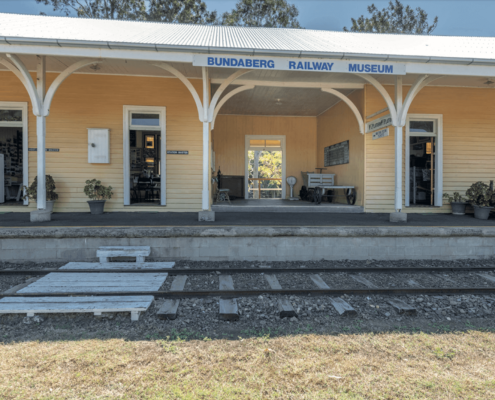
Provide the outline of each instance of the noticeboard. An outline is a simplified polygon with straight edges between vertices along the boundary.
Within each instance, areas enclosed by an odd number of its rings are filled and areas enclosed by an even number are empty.
[[[329,146],[324,148],[324,166],[326,167],[338,165],[345,164],[349,163],[349,140],[343,142]]]

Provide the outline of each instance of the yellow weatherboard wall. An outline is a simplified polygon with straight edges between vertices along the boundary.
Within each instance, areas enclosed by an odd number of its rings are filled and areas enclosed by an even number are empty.
[[[331,173],[336,174],[335,179],[335,185],[344,185],[355,186],[357,196],[356,201],[356,205],[362,205],[364,196],[364,137],[359,131],[359,126],[354,114],[347,104],[341,101],[321,115],[317,117],[317,161],[318,167],[324,167],[324,148],[344,141],[349,140],[349,163],[345,164],[328,167],[323,173]],[[349,97],[359,110],[362,116],[364,107],[364,91],[360,90],[352,93]],[[334,198],[334,202],[347,203],[342,190],[338,190],[335,194],[339,196]]]
[[[301,171],[314,171],[316,164],[316,117],[284,117],[224,115],[219,115],[215,123],[215,127],[212,133],[214,144],[216,170],[219,166],[224,175],[245,175],[245,135],[286,135],[286,177],[294,176],[297,180],[294,190],[296,196],[303,185]],[[286,194],[290,196],[290,191],[287,185]]]
[[[108,211],[201,211],[202,175],[202,124],[199,120],[196,106],[190,93],[179,79],[83,74],[73,74],[63,83],[55,95],[46,124],[46,148],[60,148],[58,153],[46,152],[46,173],[53,176],[59,196],[53,211],[90,212],[83,190],[86,179],[100,179],[104,185],[113,187],[114,194],[104,207]],[[190,155],[167,155],[167,207],[148,207],[123,206],[123,105],[166,107],[167,150],[188,150]],[[87,153],[87,128],[110,128],[110,164],[88,164]],[[0,72],[0,101],[29,102],[29,98],[25,89],[18,79],[10,72]],[[29,104],[29,147],[36,147],[36,119]],[[29,184],[36,175],[36,152],[29,152]],[[1,207],[1,211],[28,211],[36,206],[31,200],[29,207]],[[202,98],[202,80],[191,80],[198,93]],[[47,88],[57,75],[47,73]]]
[[[481,181],[488,183],[490,179],[495,179],[495,116],[491,105],[495,104],[495,89],[440,87],[425,87],[414,100],[407,114],[443,114],[443,192],[453,193],[457,191],[464,195],[467,188],[474,182]],[[390,136],[373,141],[371,133],[366,134],[366,189],[365,212],[394,212],[394,129],[390,126]],[[382,96],[371,86],[366,86],[366,114],[370,115],[386,106]],[[446,204],[441,207],[403,207],[404,212],[451,212],[451,206]],[[405,198],[405,175],[406,161],[404,158],[403,169],[403,195]],[[393,99],[394,87],[386,86],[387,90]],[[403,90],[404,99],[410,87],[406,86]],[[405,128],[403,133],[405,145]],[[405,159],[405,150],[402,155]]]

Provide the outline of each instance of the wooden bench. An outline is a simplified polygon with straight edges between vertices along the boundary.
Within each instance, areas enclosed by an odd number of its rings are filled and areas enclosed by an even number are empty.
[[[98,248],[97,253],[100,263],[104,263],[109,262],[109,257],[136,257],[136,263],[145,263],[145,257],[150,255],[151,251],[149,246],[103,246]]]
[[[308,189],[313,189],[313,201],[320,205],[323,197],[330,199],[335,196],[332,194],[325,194],[329,190],[339,190],[341,189],[346,191],[346,199],[348,204],[354,205],[356,200],[355,186],[335,186],[334,181],[335,174],[317,174],[307,173],[308,185]]]
[[[146,311],[153,302],[154,297],[150,295],[143,296],[105,296],[83,297],[6,297],[0,300],[0,314],[22,314],[26,313],[29,318],[36,314],[57,313],[92,313],[96,316],[100,315],[104,312],[131,312],[131,321],[138,321],[140,312]]]

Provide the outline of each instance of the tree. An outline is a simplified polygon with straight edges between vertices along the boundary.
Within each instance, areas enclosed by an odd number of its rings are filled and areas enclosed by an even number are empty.
[[[367,8],[372,17],[366,19],[363,15],[357,19],[351,18],[352,24],[350,31],[354,32],[391,33],[414,34],[431,34],[437,26],[438,21],[438,17],[435,17],[431,26],[428,22],[428,15],[424,10],[419,7],[414,10],[409,5],[405,6],[398,0],[393,0],[396,2],[390,1],[388,6],[381,11],[373,4]],[[349,30],[344,26],[344,32]]]
[[[201,24],[212,24],[217,23],[217,11],[209,12],[205,3],[200,0],[91,0],[36,0],[36,2],[52,6],[54,11],[59,11],[64,12],[67,16],[76,11],[78,17],[110,19],[173,22]]]
[[[234,26],[284,28],[301,28],[297,18],[299,12],[295,5],[290,4],[285,0],[239,0],[232,12],[225,12],[222,16],[222,25]]]

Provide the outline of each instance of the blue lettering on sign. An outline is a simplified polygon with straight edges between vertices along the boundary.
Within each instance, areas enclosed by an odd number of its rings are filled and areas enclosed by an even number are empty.
[[[348,68],[349,72],[359,72],[378,73],[393,74],[393,65],[380,65],[372,64],[374,65],[366,64],[349,64]]]
[[[275,68],[275,64],[273,60],[246,59],[229,58],[217,57],[207,57],[207,66],[232,67],[260,68],[264,69],[268,68],[273,69]]]
[[[272,69],[275,68],[275,65],[273,60],[269,60],[267,64],[268,64],[268,68]]]
[[[296,69],[296,62],[292,61],[289,61],[289,69]]]
[[[210,65],[214,65],[214,58],[212,57],[208,57],[208,63],[209,67]]]

